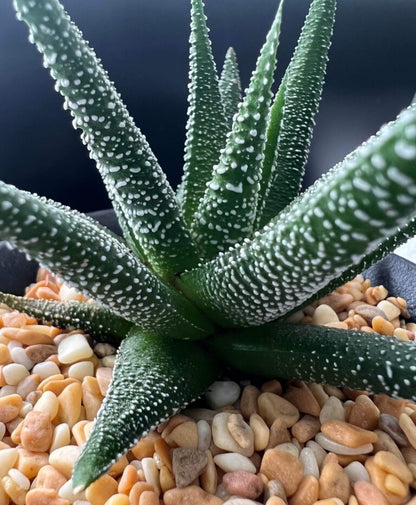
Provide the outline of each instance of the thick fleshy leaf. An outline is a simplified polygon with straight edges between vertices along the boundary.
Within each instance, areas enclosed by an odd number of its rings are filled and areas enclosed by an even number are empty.
[[[123,340],[118,352],[111,384],[98,415],[94,428],[74,469],[73,478],[74,489],[83,489],[105,472],[120,456],[137,443],[142,436],[202,394],[219,374],[218,362],[198,343],[173,341],[147,334],[142,334],[134,327],[127,339]]]
[[[241,85],[236,53],[231,46],[227,51],[220,79],[219,86],[223,106],[228,130],[232,129],[233,118],[238,110],[238,105],[241,100]]]
[[[272,107],[266,142],[264,163],[258,207],[257,228],[262,227],[296,197],[300,191],[314,126],[314,117],[317,112],[322,92],[335,16],[336,0],[313,0],[294,54],[284,76]]]
[[[218,162],[220,151],[224,146],[227,130],[215,63],[212,56],[211,45],[206,24],[202,0],[192,0],[191,5],[190,67],[188,122],[185,147],[185,161],[183,179],[181,186],[181,197],[180,201],[185,222],[189,227],[200,200],[203,196],[207,183],[211,178],[213,166]]]
[[[176,274],[197,263],[198,259],[195,249],[181,219],[174,193],[142,133],[135,125],[113,84],[94,53],[64,10],[58,0],[15,0],[14,4],[18,14],[29,26],[30,36],[44,56],[44,65],[50,68],[52,77],[56,80],[56,88],[65,98],[65,104],[74,118],[73,125],[82,129],[82,139],[90,151],[90,155],[96,162],[120,220],[128,244],[141,258],[145,257],[151,266],[162,275]]]
[[[217,336],[207,341],[208,345],[218,356],[237,368],[246,372],[274,378],[298,379],[368,391],[372,393],[386,393],[393,397],[402,397],[416,401],[416,347],[413,343],[366,332],[330,328],[321,326],[284,323],[271,323],[260,327],[234,331]]]
[[[259,57],[249,87],[234,119],[232,129],[218,163],[214,168],[213,176],[207,187],[203,198],[200,202],[191,230],[195,240],[207,258],[211,258],[252,233],[255,219],[258,192],[260,185],[261,170],[267,123],[276,58],[276,54],[279,38],[283,2],[281,2],[275,18]]]
[[[207,264],[184,274],[178,283],[186,295],[222,324],[234,326],[254,326],[274,320],[299,306],[331,281],[376,249],[384,239],[396,235],[398,227],[404,227],[416,214],[416,104],[399,114],[397,119],[385,127],[333,170],[327,174],[283,211],[250,241],[241,244]]]
[[[181,338],[201,337],[212,330],[210,323],[188,301],[172,288],[163,282],[137,259],[131,252],[115,235],[92,219],[58,204],[17,189],[0,181],[0,240],[6,240],[13,246],[21,250],[83,293],[92,298],[121,317],[135,323],[145,330]]]
[[[5,304],[12,309],[25,313],[40,320],[46,324],[51,324],[60,328],[70,330],[81,329],[94,338],[98,338],[102,341],[110,341],[116,343],[126,337],[133,324],[130,322],[118,316],[109,310],[95,303],[89,302],[88,303],[73,301],[60,302],[51,300],[25,298],[0,292],[0,302]]]

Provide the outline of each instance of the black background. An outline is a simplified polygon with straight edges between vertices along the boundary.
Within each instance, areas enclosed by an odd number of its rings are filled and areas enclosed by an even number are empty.
[[[307,184],[312,181],[379,128],[382,123],[394,118],[411,100],[416,89],[416,2],[412,0],[339,0],[335,30],[323,102],[319,114],[309,162]],[[186,115],[189,21],[189,0],[65,0],[65,6],[96,50],[124,98],[129,110],[148,139],[174,187],[180,181]],[[0,5],[0,179],[57,200],[83,211],[89,211],[110,206],[100,178],[72,126],[69,114],[62,109],[62,98],[54,92],[52,80],[41,64],[41,57],[27,39],[27,26],[16,20],[10,0],[1,0]],[[217,65],[220,69],[227,46],[234,45],[239,58],[243,85],[247,85],[259,51],[277,6],[277,0],[206,0],[206,7]],[[277,74],[278,81],[292,53],[310,0],[286,0]]]

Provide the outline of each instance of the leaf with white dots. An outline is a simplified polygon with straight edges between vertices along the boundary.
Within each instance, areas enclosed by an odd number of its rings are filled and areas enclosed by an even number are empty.
[[[24,252],[77,289],[123,318],[140,325],[142,329],[180,338],[192,338],[204,336],[212,330],[212,326],[206,319],[192,304],[171,287],[164,283],[134,256],[131,252],[115,235],[92,219],[66,207],[0,182],[0,240],[4,240]]]
[[[209,346],[222,359],[226,359],[231,365],[245,372],[271,378],[279,377],[291,380],[296,379],[368,391],[372,393],[387,393],[393,397],[401,397],[416,401],[416,347],[413,343],[372,333],[331,328],[306,324],[272,323],[260,327],[233,331],[207,340]]]
[[[220,79],[219,86],[226,120],[228,129],[232,129],[233,118],[238,109],[238,105],[241,100],[241,84],[236,53],[231,46],[227,51]]]
[[[220,151],[224,146],[227,130],[220,92],[216,68],[211,49],[211,45],[206,24],[202,0],[192,0],[191,5],[190,67],[188,122],[185,147],[185,160],[183,178],[181,185],[181,197],[180,201],[185,222],[189,226],[192,221],[199,202],[203,196],[207,182],[211,179],[213,165],[218,162]]]
[[[296,308],[348,269],[361,262],[363,258],[378,248],[380,243],[397,235],[398,231],[416,217],[416,104],[401,113],[395,121],[382,128],[378,134],[370,139],[287,207],[250,241],[239,244],[209,263],[184,274],[179,280],[179,285],[186,295],[221,324],[232,326],[256,326],[276,319]]]
[[[105,472],[124,453],[138,441],[142,436],[202,394],[217,377],[219,373],[218,363],[199,343],[174,341],[148,334],[143,334],[134,327],[118,349],[113,376],[109,390],[100,410],[93,430],[74,469],[73,480],[74,489],[83,489]]]
[[[147,142],[144,136],[134,123],[114,86],[91,47],[87,43],[58,0],[13,0],[18,15],[29,27],[31,37],[44,57],[44,65],[50,68],[51,75],[56,81],[56,88],[65,98],[65,105],[74,117],[73,126],[82,129],[81,138],[88,148],[91,156],[96,162],[120,220],[124,235],[130,246],[141,258],[145,257],[149,263],[158,273],[168,276],[182,271],[197,263],[198,256],[180,216],[174,193]]]
[[[321,97],[335,15],[336,0],[313,0],[294,54],[283,78],[270,113],[270,120],[268,128],[262,179],[258,205],[257,228],[262,227],[296,197],[300,190],[312,135],[314,120]]]
[[[41,321],[45,324],[51,324],[60,328],[72,330],[77,329],[81,329],[87,333],[93,338],[97,338],[101,341],[110,341],[116,343],[125,337],[133,324],[130,322],[118,316],[108,309],[100,306],[94,302],[62,301],[62,302],[51,300],[25,298],[0,292],[0,303],[4,303],[10,308],[27,314]]]
[[[227,138],[227,142],[218,162],[214,167],[213,175],[200,202],[191,230],[194,238],[205,257],[211,258],[252,233],[256,213],[257,197],[259,189],[267,123],[276,58],[276,52],[278,48],[283,2],[281,2],[273,23],[259,57],[248,88],[233,122],[232,130]]]

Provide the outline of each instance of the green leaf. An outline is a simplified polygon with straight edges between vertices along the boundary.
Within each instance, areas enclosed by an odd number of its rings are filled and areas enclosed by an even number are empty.
[[[266,142],[262,181],[258,207],[257,228],[262,227],[296,197],[300,191],[314,126],[314,118],[317,112],[322,92],[335,16],[336,0],[313,0],[295,51],[281,84],[272,107]]]
[[[211,45],[206,24],[202,0],[192,0],[191,7],[190,68],[189,100],[187,131],[185,147],[185,159],[183,179],[181,185],[182,197],[180,201],[185,222],[189,228],[200,200],[203,197],[207,182],[211,179],[213,165],[218,162],[220,151],[224,146],[227,131],[217,75],[216,67],[212,56]]]
[[[112,199],[128,244],[141,258],[146,257],[150,265],[160,274],[168,276],[182,271],[198,262],[197,254],[180,216],[174,193],[142,133],[135,125],[113,84],[95,54],[57,0],[15,0],[14,4],[19,16],[28,24],[31,37],[44,57],[44,65],[50,68],[51,74],[56,81],[56,88],[65,98],[65,104],[74,118],[73,125],[83,131],[81,138],[88,148],[91,156],[96,162],[109,194]]]
[[[207,264],[184,274],[178,284],[184,293],[221,324],[235,326],[256,326],[276,319],[296,308],[348,269],[358,264],[387,238],[391,238],[390,246],[394,245],[394,235],[416,215],[416,104],[401,113],[396,120],[383,128],[378,134],[367,141],[350,156],[322,178],[284,210],[250,241],[241,244]]]
[[[201,395],[217,377],[219,373],[218,363],[199,343],[173,341],[147,334],[143,334],[134,327],[127,338],[123,341],[118,352],[111,384],[98,415],[94,428],[74,469],[73,478],[74,490],[82,490],[101,475],[145,434],[177,411]]]
[[[339,386],[347,386],[353,389],[366,390],[372,393],[386,393],[395,398],[400,397],[416,400],[416,346],[411,342],[407,342],[394,338],[352,330],[344,330],[306,324],[272,323],[260,327],[226,333],[207,340],[210,349],[233,366],[246,372],[274,378],[296,379]]]
[[[86,295],[93,298],[119,316],[138,325],[146,331],[159,332],[165,335],[181,338],[193,338],[203,336],[212,331],[212,326],[193,305],[172,288],[163,282],[137,259],[124,244],[105,228],[92,219],[61,205],[20,190],[10,185],[0,182],[0,240],[5,240],[24,252]]]
[[[109,310],[92,302],[85,303],[85,302],[72,301],[60,302],[51,300],[35,299],[26,298],[8,294],[0,293],[0,303],[6,304],[9,308],[23,312],[42,321],[44,324],[51,324],[60,328],[70,330],[81,329],[94,338],[98,338],[102,343],[107,341],[118,343],[121,339],[125,338],[132,325],[132,323],[116,315]]]
[[[239,104],[241,100],[241,86],[236,53],[231,46],[227,51],[219,83],[219,87],[226,120],[228,129],[232,129],[233,119],[234,115],[237,113]]]
[[[244,99],[234,120],[231,132],[227,138],[226,146],[220,157],[218,164],[214,166],[214,172],[211,180],[200,203],[191,229],[194,239],[207,258],[211,258],[252,233],[256,211],[257,197],[259,188],[267,122],[271,97],[271,89],[276,61],[276,54],[279,38],[283,2],[281,2],[275,18],[259,57]]]

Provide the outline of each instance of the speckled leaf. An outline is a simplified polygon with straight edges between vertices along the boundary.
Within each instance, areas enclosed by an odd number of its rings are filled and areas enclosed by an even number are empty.
[[[74,488],[84,488],[107,470],[120,456],[137,443],[140,438],[174,413],[201,395],[217,377],[219,373],[218,363],[199,343],[173,341],[147,334],[142,334],[134,327],[128,338],[123,341],[117,354],[113,377],[108,393],[98,414],[95,426],[75,467],[73,475]]]
[[[125,338],[128,332],[132,328],[132,323],[116,315],[109,310],[100,306],[96,303],[90,302],[67,301],[61,302],[50,300],[25,298],[0,292],[0,303],[6,304],[9,308],[23,312],[41,321],[45,324],[51,324],[60,328],[70,330],[81,329],[94,338],[99,338],[100,341],[108,341],[116,343]]]
[[[223,324],[235,326],[254,326],[274,320],[299,306],[335,278],[376,249],[381,241],[396,234],[397,228],[403,226],[416,216],[416,105],[413,105],[363,145],[351,156],[323,177],[275,218],[261,232],[257,232],[252,240],[239,245],[207,264],[183,275],[179,283],[182,290],[206,311]]]
[[[191,229],[194,239],[207,258],[215,257],[220,251],[225,251],[232,245],[252,233],[256,213],[257,197],[259,188],[267,122],[271,97],[271,89],[276,61],[276,54],[279,38],[283,2],[282,1],[259,57],[248,88],[238,112],[235,116],[231,132],[227,139],[226,146],[220,157],[218,164],[214,166],[214,172],[199,206]]]
[[[300,190],[310,146],[315,117],[321,97],[335,16],[336,0],[313,0],[295,51],[281,84],[272,107],[266,143],[257,219],[257,228],[262,227],[296,197]]]
[[[223,106],[228,130],[232,129],[233,117],[237,112],[239,104],[241,100],[241,86],[239,73],[236,53],[231,46],[227,51],[220,79],[219,86]]]
[[[129,246],[141,257],[145,256],[154,269],[162,275],[174,274],[196,264],[198,259],[195,249],[181,219],[174,193],[142,133],[135,125],[120,97],[95,54],[57,0],[15,0],[14,4],[18,14],[29,26],[30,36],[44,56],[44,64],[51,69],[51,74],[56,81],[56,88],[65,98],[65,104],[74,118],[74,127],[83,129],[82,139],[90,151],[90,155],[96,162],[110,196],[115,202],[115,208]]]
[[[0,240],[6,240],[81,291],[118,315],[141,326],[145,330],[181,338],[201,337],[211,330],[211,325],[184,297],[163,282],[137,259],[124,244],[105,228],[92,219],[59,204],[17,189],[0,181]]]
[[[211,177],[214,164],[218,162],[220,151],[225,145],[227,129],[221,99],[216,68],[211,51],[211,45],[206,24],[202,0],[192,0],[191,5],[190,67],[189,78],[190,78],[188,103],[189,101],[187,130],[185,148],[185,159],[183,179],[181,186],[182,195],[180,201],[185,222],[189,226],[192,221],[199,202],[203,196],[207,183]]]
[[[232,332],[209,339],[207,344],[222,358],[235,367],[247,372],[274,378],[298,379],[368,391],[372,393],[386,393],[393,397],[402,397],[416,401],[416,347],[413,343],[359,331],[337,329],[319,326],[282,323],[271,323],[260,327]]]

